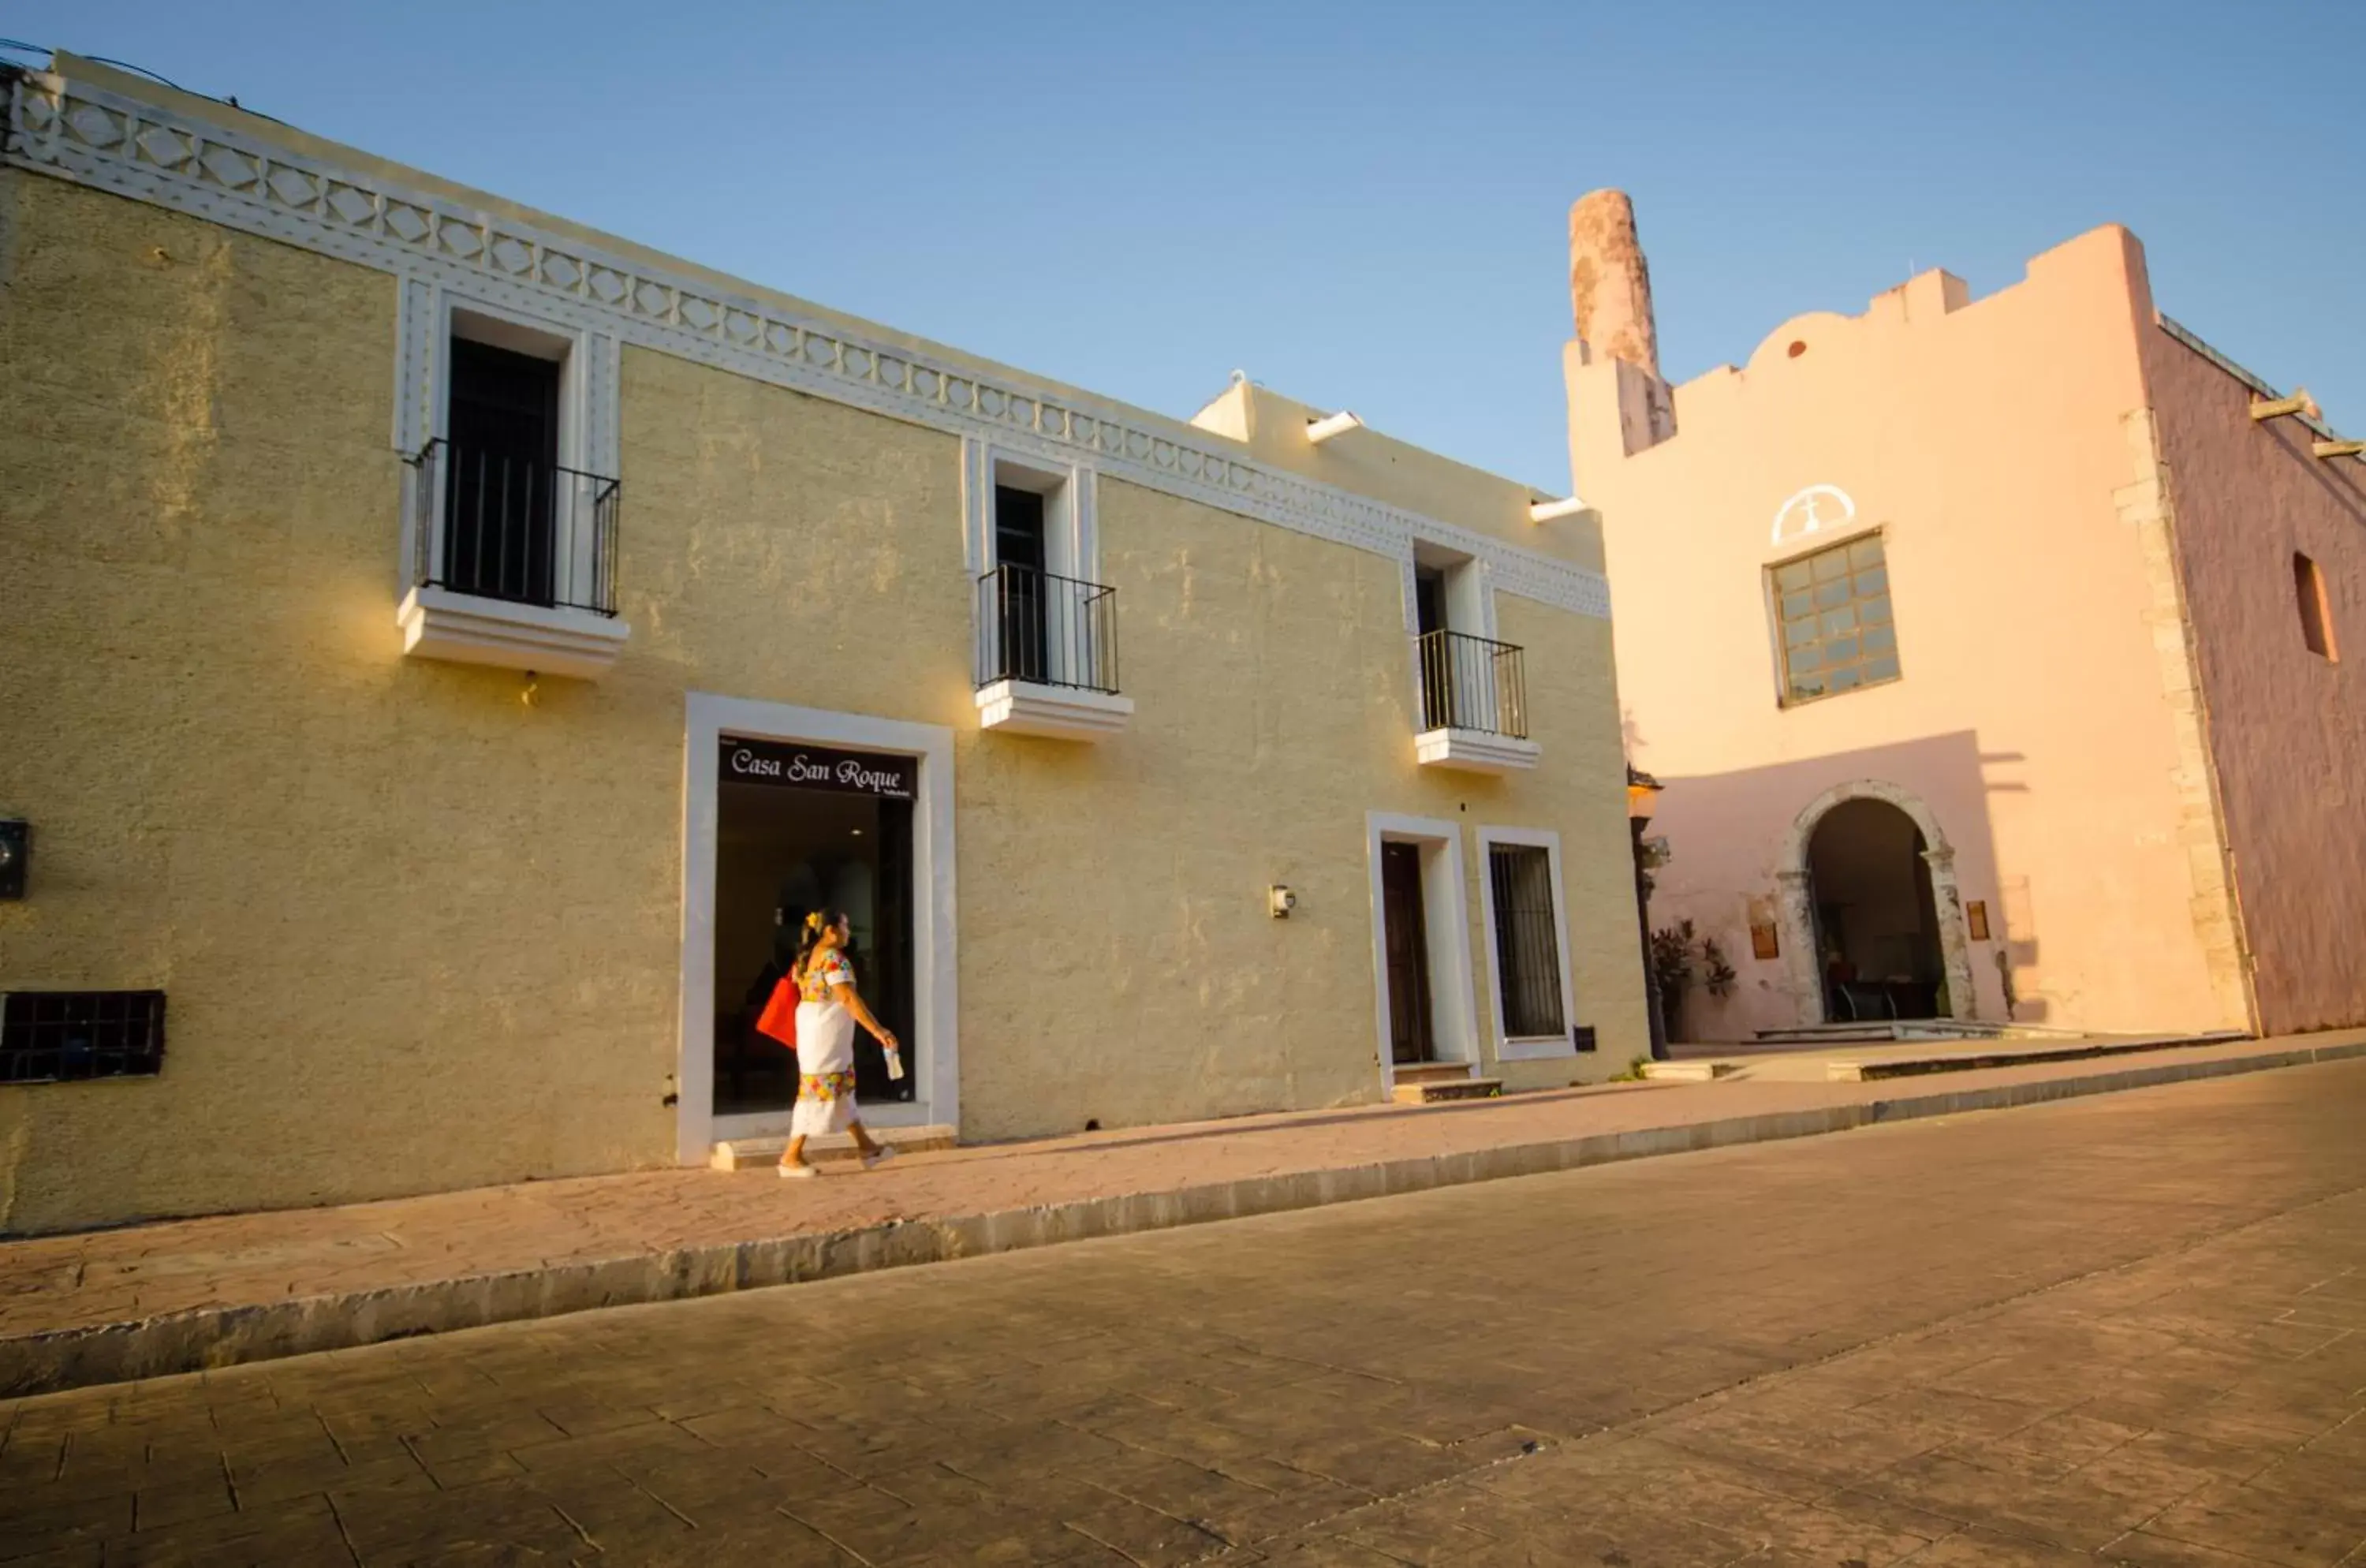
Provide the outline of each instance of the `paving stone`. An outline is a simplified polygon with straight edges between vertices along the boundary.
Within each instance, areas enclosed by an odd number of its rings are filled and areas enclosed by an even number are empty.
[[[678,1170],[548,1181],[332,1209],[224,1216],[0,1244],[0,1391],[23,1392],[314,1350],[531,1315],[690,1294],[1182,1223],[1733,1145],[2115,1091],[2366,1056],[2366,1030],[2339,1034],[2178,1050],[2112,1064],[2052,1063],[1950,1075],[1945,1085],[1718,1083],[1680,1089],[1608,1085],[1436,1108],[1372,1107],[1053,1139],[1031,1146],[918,1154],[880,1173],[803,1184],[789,1193],[760,1173]],[[1670,1347],[1671,1369],[1694,1381],[1745,1365],[1752,1355],[1798,1353],[1832,1329],[1803,1323],[1785,1337],[1735,1325],[1720,1346]],[[1977,1283],[2028,1282],[2079,1213],[2028,1216],[2030,1250],[1984,1261]],[[2289,1359],[2332,1342],[2347,1317],[2251,1325],[2236,1341]],[[1931,1305],[1966,1283],[1940,1268],[1889,1281],[1898,1311]],[[1247,1394],[1290,1374],[1253,1365],[1211,1371],[1219,1386]],[[1455,1319],[1411,1313],[1407,1325],[1450,1337]],[[2140,1200],[2173,1184],[2169,1177],[2128,1188]]]
[[[2340,1066],[1527,1179],[711,1300],[523,1324],[178,1379],[0,1403],[0,1553],[71,1562],[611,1562],[1427,1563],[1835,1564],[2335,1562],[2366,1539],[2366,1366],[2343,1338],[2255,1333],[2366,1271],[2366,1069]],[[827,1360],[768,1369],[764,1346],[828,1343]]]

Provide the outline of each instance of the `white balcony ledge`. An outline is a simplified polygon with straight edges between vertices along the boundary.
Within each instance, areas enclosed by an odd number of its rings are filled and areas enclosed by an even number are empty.
[[[1415,737],[1417,761],[1425,767],[1497,775],[1533,769],[1540,759],[1540,745],[1531,740],[1461,728],[1438,728],[1421,733]]]
[[[1122,732],[1135,709],[1132,699],[1121,694],[1003,679],[977,690],[976,700],[982,728],[997,732],[1086,741],[1097,740]]]
[[[537,673],[597,681],[614,663],[630,633],[623,620],[579,609],[542,606],[459,593],[434,586],[413,587],[402,601],[398,615],[407,657],[532,671]]]

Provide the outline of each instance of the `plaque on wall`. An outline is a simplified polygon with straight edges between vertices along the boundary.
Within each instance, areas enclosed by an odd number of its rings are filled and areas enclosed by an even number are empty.
[[[1974,900],[1966,904],[1966,912],[1970,939],[1976,941],[1988,941],[1990,935],[1988,912],[1985,901]]]

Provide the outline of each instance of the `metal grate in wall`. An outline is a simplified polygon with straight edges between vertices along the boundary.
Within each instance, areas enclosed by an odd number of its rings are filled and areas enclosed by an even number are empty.
[[[0,998],[0,1083],[63,1082],[158,1074],[163,1051],[165,995],[161,989],[125,991],[16,991]]]

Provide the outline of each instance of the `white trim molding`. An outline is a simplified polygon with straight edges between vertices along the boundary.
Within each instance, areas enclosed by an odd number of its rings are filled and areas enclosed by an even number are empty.
[[[1421,765],[1468,773],[1495,775],[1533,769],[1540,758],[1540,745],[1533,740],[1459,728],[1439,728],[1415,736],[1416,760]]]
[[[1498,1061],[1545,1060],[1576,1056],[1573,1026],[1575,998],[1570,953],[1570,931],[1564,889],[1560,834],[1552,830],[1498,826],[1477,829],[1485,942],[1493,983],[1492,1033]],[[1504,984],[1495,912],[1491,852],[1497,844],[1542,848],[1548,851],[1551,907],[1555,926],[1557,975],[1561,998],[1562,1033],[1557,1037],[1508,1037],[1505,1031]]]
[[[404,593],[396,615],[407,656],[522,670],[538,673],[596,681],[614,665],[629,635],[629,627],[618,618],[565,607],[550,607],[478,597],[422,584]]]
[[[1420,851],[1433,1044],[1441,1062],[1468,1062],[1475,1074],[1482,1063],[1468,914],[1468,883],[1459,827],[1455,821],[1371,811],[1367,814],[1367,844],[1376,992],[1376,1037],[1381,1099],[1388,1100],[1394,1087],[1393,1043],[1389,997],[1385,897],[1382,875],[1382,845],[1389,842],[1414,843]]]
[[[1118,694],[1005,679],[981,688],[975,694],[982,728],[1003,733],[1081,741],[1098,740],[1122,732],[1134,712],[1133,699]]]
[[[21,72],[11,78],[5,161],[389,273],[401,279],[407,304],[420,284],[454,289],[490,303],[958,435],[988,435],[997,446],[1059,468],[1087,460],[1106,475],[1393,558],[1407,557],[1416,536],[1486,561],[1494,588],[1584,615],[1609,616],[1609,585],[1600,572],[1256,462],[1239,446],[1183,423],[1042,383],[691,270],[672,267],[304,152],[252,131],[50,73]],[[403,375],[416,374],[417,327],[409,328],[398,352]]]
[[[679,1066],[677,1072],[677,1157],[683,1165],[707,1165],[717,1142],[785,1134],[791,1112],[719,1116],[713,1112],[715,862],[719,815],[717,755],[723,734],[792,742],[800,741],[913,756],[918,762],[913,817],[915,1037],[909,1043],[917,1095],[912,1102],[864,1108],[863,1120],[873,1126],[960,1126],[952,731],[946,728],[693,692],[687,695]]]

